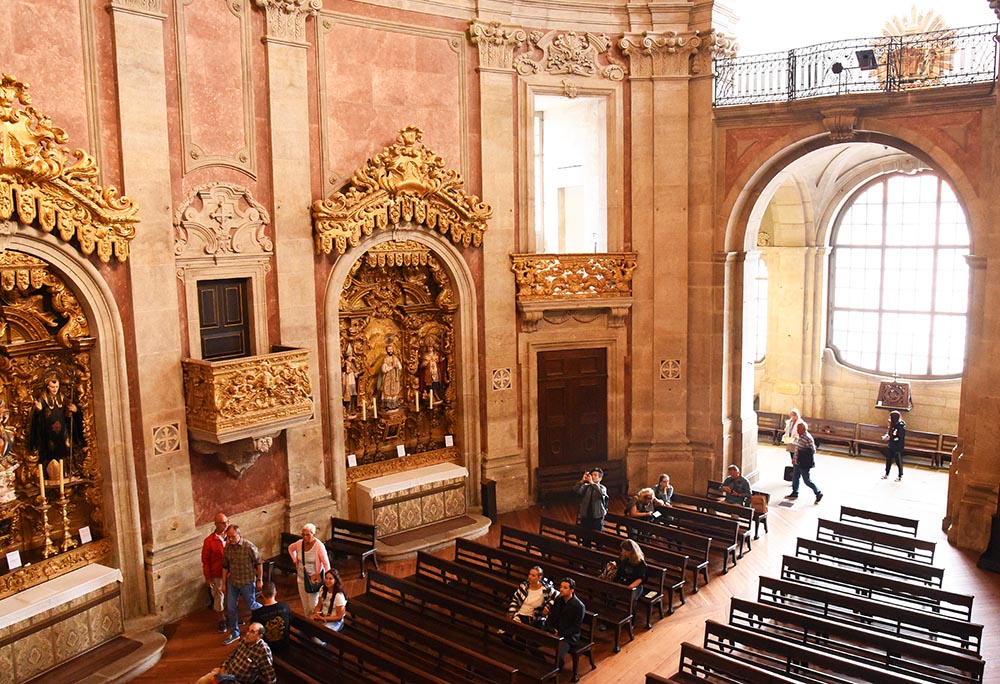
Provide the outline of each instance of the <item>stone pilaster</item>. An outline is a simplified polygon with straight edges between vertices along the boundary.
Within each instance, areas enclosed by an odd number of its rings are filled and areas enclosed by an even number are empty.
[[[519,437],[518,397],[520,393],[517,351],[517,318],[515,302],[515,283],[510,256],[518,251],[515,227],[515,198],[517,194],[514,171],[517,167],[514,106],[516,76],[512,64],[515,49],[524,43],[527,34],[520,28],[476,21],[469,26],[470,40],[479,47],[482,165],[482,197],[494,207],[494,214],[483,242],[483,281],[488,284],[482,307],[485,345],[483,350],[485,414],[486,429],[481,477],[498,481],[498,501],[504,511],[527,503],[527,465]]]
[[[183,558],[178,558],[177,549],[197,548],[189,458],[186,437],[180,352],[179,307],[176,285],[171,214],[171,186],[164,44],[164,18],[161,0],[114,0],[110,7],[113,26],[124,192],[141,208],[141,227],[131,245],[130,269],[132,302],[136,331],[137,394],[141,412],[148,514],[151,538],[147,540],[146,573],[149,580],[149,605],[163,617],[173,617],[187,609],[178,598],[178,590],[191,578]],[[178,445],[164,452],[153,437],[158,429],[180,426]]]
[[[305,19],[316,14],[321,6],[320,0],[256,0],[256,6],[266,12],[268,30],[266,38],[272,171],[274,190],[274,254],[280,316],[280,344],[308,349],[310,353],[310,375],[315,403],[320,395],[317,309],[314,280],[314,251],[310,211],[311,201],[308,75],[307,71],[308,45],[305,41]],[[305,521],[321,523],[332,511],[334,504],[325,483],[325,462],[321,413],[316,411],[312,420],[286,431],[289,487],[287,522],[290,529],[298,530]]]

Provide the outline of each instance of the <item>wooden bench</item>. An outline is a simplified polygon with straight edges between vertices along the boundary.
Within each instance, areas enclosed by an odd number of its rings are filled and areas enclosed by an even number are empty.
[[[325,683],[333,680],[352,684],[366,682],[390,684],[448,684],[448,680],[436,677],[408,663],[348,635],[327,629],[297,614],[293,614],[290,625],[289,646],[275,658],[275,669],[280,674],[279,681],[288,681]]]
[[[277,570],[286,575],[295,575],[297,571],[293,563],[288,551],[289,546],[297,541],[301,540],[301,536],[292,533],[282,532],[280,536],[279,549],[279,554],[264,561],[264,570],[267,581],[272,581],[273,570]]]
[[[952,434],[942,433],[939,452],[937,462],[933,464],[937,468],[943,467],[945,461],[952,463],[952,455],[958,443],[957,435]]]
[[[584,471],[600,468],[604,471],[602,482],[610,496],[622,496],[628,493],[628,482],[625,462],[621,460],[540,467],[536,468],[536,488],[537,500],[541,503],[553,500],[575,497],[574,489],[579,483]]]
[[[884,456],[887,448],[887,442],[881,438],[887,431],[887,425],[875,425],[858,423],[855,441],[854,453],[859,456],[863,450],[873,451]]]
[[[851,624],[738,598],[731,598],[729,624],[756,631],[765,632],[778,638],[803,643],[875,666],[887,668],[921,678],[929,684],[974,684],[982,681],[985,663],[981,658],[932,646],[868,629],[859,623]]]
[[[378,566],[375,544],[378,526],[331,516],[331,538],[324,544],[332,560],[336,556],[358,556],[360,561],[360,574],[362,578],[366,578],[366,560],[371,557],[373,565],[377,570]]]
[[[760,577],[757,602],[774,605],[797,612],[807,613],[849,624],[860,624],[863,628],[893,635],[937,647],[978,655],[981,647],[983,626],[981,625],[920,610],[904,608],[857,596],[790,581],[767,577]]]
[[[833,590],[838,590],[904,607],[924,610],[970,622],[974,597],[924,585],[839,567],[823,563],[786,555],[783,559],[780,578],[807,583]]]
[[[523,580],[532,566],[541,565],[555,584],[563,577],[573,577],[576,583],[576,591],[587,608],[597,614],[597,620],[613,628],[615,652],[619,652],[621,631],[625,627],[633,640],[632,621],[633,608],[632,603],[633,591],[626,586],[581,573],[575,568],[567,567],[537,555],[532,556],[502,548],[494,548],[463,539],[457,539],[455,561],[462,564],[483,568],[507,577]]]
[[[758,411],[757,414],[758,436],[766,436],[769,442],[776,445],[781,443],[781,437],[784,432],[784,418],[781,414]]]
[[[864,572],[912,582],[917,582],[936,587],[942,587],[944,569],[922,563],[884,556],[878,553],[799,537],[796,543],[796,556],[858,570]]]
[[[772,635],[723,623],[711,619],[706,622],[704,647],[736,659],[753,663],[762,668],[813,684],[853,684],[857,682],[876,682],[880,684],[918,684],[923,681],[902,673],[897,673],[856,660],[801,644],[776,638]]]
[[[681,646],[680,666],[678,672],[668,679],[653,673],[646,673],[646,684],[792,684],[797,681],[738,659],[685,642]]]
[[[723,565],[723,574],[728,573],[729,560],[735,566],[737,562],[737,548],[739,548],[742,556],[742,541],[749,538],[744,536],[745,529],[742,520],[701,513],[690,509],[675,507],[663,514],[655,524],[698,534],[712,539],[712,547],[721,554]]]
[[[651,621],[652,607],[657,606],[661,620],[663,617],[663,598],[666,593],[669,614],[673,614],[675,594],[679,597],[681,605],[687,603],[684,593],[685,575],[687,570],[688,556],[650,545],[642,547],[649,572],[644,587],[644,592],[639,598],[639,604],[645,607],[647,629],[652,627]],[[622,540],[619,536],[587,529],[581,526],[549,518],[541,517],[539,534],[579,545],[588,545],[602,551],[613,554],[620,552]]]
[[[919,520],[852,507],[841,506],[839,517],[840,521],[884,531],[908,535],[914,537],[917,535]]]
[[[903,451],[903,457],[912,456],[927,458],[933,467],[938,468],[942,452],[941,447],[942,435],[938,433],[907,429],[906,433],[905,444]]]
[[[916,538],[912,536],[899,534],[848,523],[823,519],[818,519],[816,540],[831,542],[859,548],[892,557],[897,557],[933,565],[936,543]]]
[[[737,519],[741,521],[740,533],[739,554],[741,558],[745,549],[751,551],[751,526],[756,512],[750,507],[711,498],[699,497],[675,493],[672,499],[674,505],[692,509],[710,515],[718,516],[729,519]],[[672,511],[665,510],[663,514],[667,516],[671,515]]]
[[[700,577],[707,584],[709,580],[709,557],[712,545],[712,538],[657,524],[627,517],[622,515],[609,513],[606,517],[604,532],[623,538],[631,538],[641,545],[644,549],[651,546],[688,556],[687,568],[692,574],[692,591],[698,593]]]
[[[706,488],[705,498],[717,500],[724,500],[725,494],[722,490],[722,481],[712,480],[708,480]],[[768,530],[768,511],[761,513],[753,508],[753,520],[755,525],[754,532],[754,540],[759,539],[759,532],[762,524],[767,534]],[[755,496],[760,496],[764,497],[766,505],[770,506],[770,493],[756,490],[751,490],[751,499]]]
[[[854,455],[858,423],[831,420],[815,417],[806,417],[802,419],[809,427],[809,432],[813,436],[817,449],[831,445],[847,446],[848,454]]]
[[[403,620],[407,620],[444,639],[479,652],[503,663],[517,668],[519,675],[538,682],[556,681],[559,669],[558,651],[562,638],[534,627],[510,620],[505,616],[470,604],[462,600],[408,580],[391,576],[376,570],[369,573],[366,594],[351,598],[348,604],[358,603],[380,610]]]

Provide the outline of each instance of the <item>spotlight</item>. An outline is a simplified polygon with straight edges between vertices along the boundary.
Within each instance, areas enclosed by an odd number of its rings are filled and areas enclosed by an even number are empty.
[[[836,62],[832,64],[831,69],[832,73],[838,75],[844,71],[844,65],[840,62]]]
[[[858,62],[859,68],[862,71],[870,71],[876,69],[878,65],[874,50],[868,49],[855,51]]]

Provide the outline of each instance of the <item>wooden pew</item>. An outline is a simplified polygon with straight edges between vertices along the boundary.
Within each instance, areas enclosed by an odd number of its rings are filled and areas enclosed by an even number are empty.
[[[934,587],[844,568],[787,555],[783,559],[780,577],[791,581],[804,582],[836,591],[842,591],[903,607],[925,610],[938,614],[963,620],[970,621],[974,596],[947,591]]]
[[[729,624],[756,631],[765,632],[781,639],[809,644],[814,648],[836,653],[875,666],[921,678],[929,684],[975,684],[982,681],[986,662],[980,658],[871,630],[858,623],[850,624],[738,598],[731,598]]]
[[[645,607],[647,629],[652,627],[651,622],[652,607],[656,606],[662,620],[664,592],[668,600],[668,614],[673,614],[675,594],[679,596],[681,605],[685,604],[684,587],[688,556],[680,554],[647,544],[641,545],[650,573],[644,585],[644,592],[639,598],[639,604]],[[589,545],[608,553],[618,553],[622,542],[621,537],[602,532],[598,532],[558,520],[542,517],[539,531],[541,535],[580,545]],[[662,572],[654,573],[653,568],[662,569]]]
[[[292,533],[282,532],[280,536],[279,549],[279,554],[264,561],[265,577],[267,581],[272,581],[273,570],[277,570],[287,575],[296,575],[296,569],[288,552],[288,547],[293,543],[301,539],[301,536]]]
[[[688,532],[616,514],[609,513],[606,517],[604,531],[622,538],[632,538],[645,548],[651,545],[688,556],[689,560],[687,566],[692,575],[692,585],[694,594],[698,592],[699,578],[703,577],[706,584],[709,580],[708,567],[712,541],[711,537]]]
[[[803,419],[809,427],[809,431],[813,436],[817,449],[831,445],[839,445],[847,447],[849,455],[853,455],[857,436],[857,423],[829,420],[817,417],[804,417]]]
[[[839,518],[840,521],[893,533],[904,534],[915,537],[917,535],[919,520],[852,507],[841,506]]]
[[[829,563],[887,577],[913,582],[917,582],[936,587],[942,587],[944,569],[926,564],[881,555],[877,553],[825,542],[801,538],[797,539],[795,555],[802,558]]]
[[[722,490],[722,481],[716,480],[707,480],[705,499],[724,500],[725,494]],[[759,539],[759,532],[762,524],[767,534],[768,530],[768,523],[767,525],[768,511],[762,513],[753,508],[753,520],[755,524],[754,533],[754,540]],[[769,507],[770,504],[770,493],[756,490],[751,490],[751,499],[755,496],[762,496]]]
[[[718,516],[729,519],[738,519],[741,523],[739,535],[739,557],[743,555],[745,546],[747,550],[751,550],[751,526],[755,513],[752,508],[738,504],[727,503],[716,499],[700,497],[675,493],[672,499],[675,508],[678,506],[692,509],[710,515]],[[662,514],[669,517],[673,511],[669,509],[664,509]]]
[[[310,682],[329,682],[333,680],[352,684],[366,682],[382,684],[449,684],[449,680],[443,679],[414,667],[402,658],[397,658],[346,634],[331,631],[297,614],[293,614],[290,626],[289,645],[275,660],[276,671],[282,673],[282,681],[288,679]]]
[[[831,542],[875,552],[884,555],[933,565],[936,543],[906,535],[883,531],[868,527],[820,518],[817,524],[816,540]]]
[[[779,445],[784,429],[784,416],[774,413],[759,411],[757,413],[758,435],[764,435],[771,444]]]
[[[652,673],[646,673],[646,684],[792,684],[797,681],[751,664],[684,641],[681,647],[680,665],[678,672],[668,679]]]
[[[605,462],[537,467],[536,472],[536,491],[538,503],[542,503],[553,500],[570,498],[574,496],[574,487],[580,482],[583,471],[601,467],[604,473],[602,481],[610,496],[618,496],[627,494],[628,488],[627,472],[624,460],[603,461]]]
[[[957,447],[957,435],[952,434],[942,433],[941,438],[938,457],[936,461],[933,465],[938,468],[942,467],[946,461],[950,464],[952,459],[953,450]]]
[[[633,608],[632,604],[633,592],[626,586],[581,573],[578,569],[564,566],[536,555],[528,555],[501,548],[496,548],[457,538],[455,562],[481,568],[522,581],[532,566],[541,564],[555,584],[565,576],[572,577],[576,583],[576,590],[586,607],[597,614],[599,622],[606,624],[614,629],[614,650],[619,653],[622,628],[628,629],[630,640],[634,639],[632,624]]]
[[[727,574],[730,558],[734,567],[737,562],[737,547],[743,553],[742,544],[743,532],[741,520],[706,514],[692,510],[679,507],[674,507],[665,512],[656,523],[667,527],[674,528],[712,538],[712,547],[721,554],[723,565],[723,574]]]
[[[887,431],[887,425],[875,425],[858,423],[854,449],[855,454],[860,455],[863,450],[873,451],[881,455],[885,454],[887,442],[881,438]]]
[[[366,577],[366,559],[371,558],[374,568],[378,569],[378,563],[375,546],[378,526],[331,516],[331,536],[325,545],[331,560],[337,555],[358,556],[360,561],[361,577]]]
[[[934,614],[926,611],[903,608],[878,601],[804,584],[768,577],[760,577],[757,601],[791,610],[816,615],[848,624],[859,623],[866,629],[884,632],[930,645],[978,656],[981,647],[983,626],[978,624]]]
[[[344,631],[349,637],[361,640],[385,653],[405,654],[407,663],[428,672],[434,672],[439,676],[455,682],[471,681],[486,684],[513,684],[517,676],[517,667],[482,654],[474,650],[455,643],[421,627],[413,621],[404,619],[364,603],[351,600],[348,604],[349,621]]]
[[[559,668],[558,649],[562,639],[555,635],[509,619],[505,616],[468,603],[458,598],[426,587],[412,581],[394,577],[378,571],[371,571],[368,577],[368,588],[365,594],[350,599],[349,603],[360,603],[409,621],[442,638],[479,652],[503,663],[517,668],[520,675],[534,681],[556,681]]]
[[[881,684],[919,684],[925,681],[906,674],[893,672],[857,660],[789,641],[779,639],[767,634],[715,621],[707,620],[704,647],[753,664],[765,669],[813,684],[852,684],[856,682],[877,682]]]

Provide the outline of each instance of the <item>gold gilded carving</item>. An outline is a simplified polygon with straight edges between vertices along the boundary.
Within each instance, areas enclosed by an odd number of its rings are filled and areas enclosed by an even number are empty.
[[[485,23],[475,20],[469,26],[469,36],[472,43],[478,45],[480,66],[488,68],[510,70],[513,66],[513,56],[515,49],[519,47],[525,42],[527,35],[525,31],[518,27],[506,27],[498,22]]]
[[[311,384],[308,373],[308,350],[297,349],[264,355],[221,361],[182,359],[188,428],[196,437],[216,444],[280,430],[290,423],[307,419],[312,415]]]
[[[893,59],[895,72],[893,76],[901,89],[928,87],[939,82],[942,75],[951,70],[956,49],[954,44],[955,32],[950,29],[942,16],[932,11],[920,12],[913,5],[909,16],[895,16],[883,25],[882,34],[886,40],[876,41],[875,51],[877,56],[879,81],[884,89],[890,77],[887,56],[891,48],[895,53]],[[912,42],[906,38],[915,34],[931,33],[935,34],[933,40],[928,40],[926,35],[920,35]]]
[[[51,119],[32,106],[28,86],[4,73],[0,78],[0,220],[9,220],[14,214],[23,225],[34,225],[48,234],[55,230],[62,240],[69,242],[75,239],[79,249],[88,256],[96,250],[101,261],[108,262],[113,254],[121,262],[127,261],[130,241],[134,238],[137,209],[127,197],[119,197],[117,188],[97,185],[99,170],[95,159],[82,149],[71,150],[63,145],[69,139],[64,131],[52,125]]]
[[[592,298],[630,297],[632,293],[632,274],[636,266],[636,252],[612,254],[578,254],[556,255],[518,254],[512,255],[512,265],[518,289],[517,298],[519,302],[529,301]]]
[[[0,576],[0,600],[23,590],[55,578],[92,563],[110,564],[111,550],[109,539],[100,539],[49,559],[26,566]]]
[[[305,40],[305,25],[307,17],[316,15],[322,7],[322,0],[255,0],[256,6],[265,10],[268,28],[267,37],[275,39],[304,44]]]
[[[699,31],[681,34],[671,31],[666,31],[661,33],[646,32],[624,36],[619,43],[621,50],[630,60],[630,76],[635,77],[666,76],[689,76],[692,72],[692,56],[703,47],[704,39]]]
[[[16,252],[2,252],[0,256],[0,290],[9,293],[4,308],[4,319],[0,321],[0,332],[9,333],[8,326],[22,327],[22,333],[12,332],[13,339],[41,339],[48,336],[48,328],[62,324],[54,336],[63,347],[70,347],[73,339],[90,336],[86,318],[78,301],[62,280],[50,273],[46,263],[34,257]],[[47,297],[38,291],[45,289]]]
[[[335,248],[342,255],[349,246],[356,247],[362,236],[404,221],[423,225],[451,238],[455,244],[480,247],[487,220],[492,216],[492,208],[477,197],[464,192],[464,181],[458,172],[447,168],[443,159],[421,144],[422,131],[413,125],[400,130],[394,145],[386,148],[355,173],[345,192],[337,192],[331,197],[313,204],[313,216],[317,252],[328,254]]]
[[[464,465],[461,454],[457,447],[447,447],[404,456],[356,466],[347,469],[347,493],[351,508],[355,505],[355,484],[360,481],[440,463],[453,463],[457,465]]]
[[[542,69],[553,75],[566,75],[590,77],[599,75],[613,81],[622,81],[626,74],[626,67],[612,55],[612,40],[604,34],[551,31],[547,33],[532,31],[528,37],[528,42],[532,49],[540,51],[543,56],[539,59],[533,59],[528,52],[518,56],[513,63],[518,73],[522,75],[536,74]],[[606,64],[601,64],[600,56],[605,56]]]
[[[385,242],[374,247],[365,254],[364,259],[369,265],[381,268],[396,266],[426,266],[431,260],[430,249],[419,243],[412,241],[404,241],[402,242]]]

